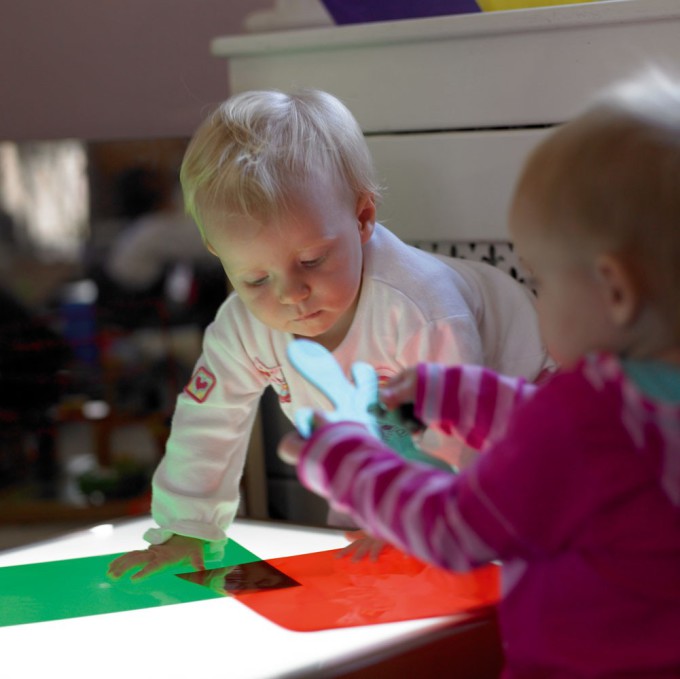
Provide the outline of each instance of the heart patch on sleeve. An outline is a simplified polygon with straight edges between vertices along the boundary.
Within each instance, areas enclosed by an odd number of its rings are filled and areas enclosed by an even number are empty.
[[[188,385],[186,386],[184,391],[196,401],[200,403],[205,401],[216,384],[216,377],[204,367],[199,367],[193,375]]]

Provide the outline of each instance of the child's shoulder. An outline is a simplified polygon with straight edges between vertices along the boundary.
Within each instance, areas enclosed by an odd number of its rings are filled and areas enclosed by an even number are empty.
[[[447,307],[451,305],[458,306],[469,296],[465,289],[468,285],[463,276],[432,253],[426,252],[405,243],[383,226],[377,224],[374,233],[365,250],[365,275],[371,282],[392,292],[404,296],[419,305],[423,304]]]
[[[527,414],[529,418],[535,419],[544,413],[552,421],[565,423],[565,430],[574,423],[578,423],[581,428],[590,423],[595,427],[605,422],[624,421],[628,422],[641,420],[661,426],[662,422],[672,422],[676,430],[680,419],[680,404],[668,403],[650,396],[627,373],[625,360],[613,354],[605,353],[593,353],[584,357],[571,368],[559,370],[538,389]]]
[[[392,272],[402,272],[407,269],[409,273],[417,275],[421,273],[431,274],[433,271],[446,266],[432,253],[420,249],[405,242],[386,227],[378,223],[375,227],[373,234],[366,247],[366,256],[368,266],[378,272],[388,274]]]
[[[572,367],[558,370],[542,384],[537,393],[538,399],[534,399],[541,409],[552,410],[557,418],[560,414],[569,418],[596,417],[603,412],[607,402],[614,403],[620,400],[626,378],[618,358],[610,354],[590,354],[582,359]]]
[[[677,389],[680,378],[680,371],[673,371],[672,366],[653,361],[632,361],[610,353],[592,353],[585,356],[572,368],[568,370],[558,371],[550,381],[556,383],[561,388],[568,386],[574,387],[578,385],[595,393],[615,392],[624,394],[627,399],[635,398],[641,402],[658,400],[646,389],[646,385],[640,376],[647,377],[651,376],[658,377],[661,373],[674,380],[675,393],[677,396]]]
[[[592,353],[583,357],[571,367],[558,369],[545,383],[542,390],[552,392],[570,389],[591,391],[595,393],[602,391],[605,386],[621,386],[625,380],[625,374],[623,370],[621,361],[617,356],[607,353]]]

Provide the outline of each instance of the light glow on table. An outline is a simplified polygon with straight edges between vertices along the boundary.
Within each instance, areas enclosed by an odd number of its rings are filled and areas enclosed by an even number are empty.
[[[0,628],[2,675],[14,679],[33,679],[40,676],[96,677],[100,679],[153,676],[165,679],[192,677],[227,677],[231,679],[252,679],[293,677],[319,671],[392,645],[401,644],[424,631],[438,629],[450,623],[455,618],[440,618],[317,632],[295,633],[275,625],[232,598],[220,598],[177,605]],[[141,536],[152,523],[149,518],[124,522],[113,526],[101,525],[54,540],[0,554],[0,567],[114,553],[145,547]],[[231,537],[263,559],[343,547],[347,542],[342,531],[293,527],[283,524],[238,521],[231,531]]]

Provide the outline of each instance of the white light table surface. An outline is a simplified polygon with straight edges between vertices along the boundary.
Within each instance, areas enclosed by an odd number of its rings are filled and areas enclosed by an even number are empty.
[[[8,679],[31,679],[48,676],[138,679],[145,676],[166,679],[193,677],[241,679],[249,678],[348,677],[417,676],[421,678],[441,674],[443,653],[453,677],[488,677],[489,654],[497,653],[494,620],[472,620],[465,615],[316,632],[294,633],[272,623],[231,597],[203,601],[0,628],[0,674]],[[145,547],[141,535],[151,524],[150,517],[97,526],[37,544],[0,553],[0,567],[116,553]],[[263,559],[339,548],[348,544],[341,531],[239,519],[229,533],[233,539]],[[0,591],[0,606],[11,600],[11,593]],[[460,657],[460,673],[454,671],[457,653]]]

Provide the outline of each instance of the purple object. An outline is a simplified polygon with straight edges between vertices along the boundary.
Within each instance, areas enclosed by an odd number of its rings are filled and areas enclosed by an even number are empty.
[[[397,20],[466,13],[477,13],[481,11],[475,0],[420,0],[416,3],[412,0],[321,0],[337,24],[346,24]]]

